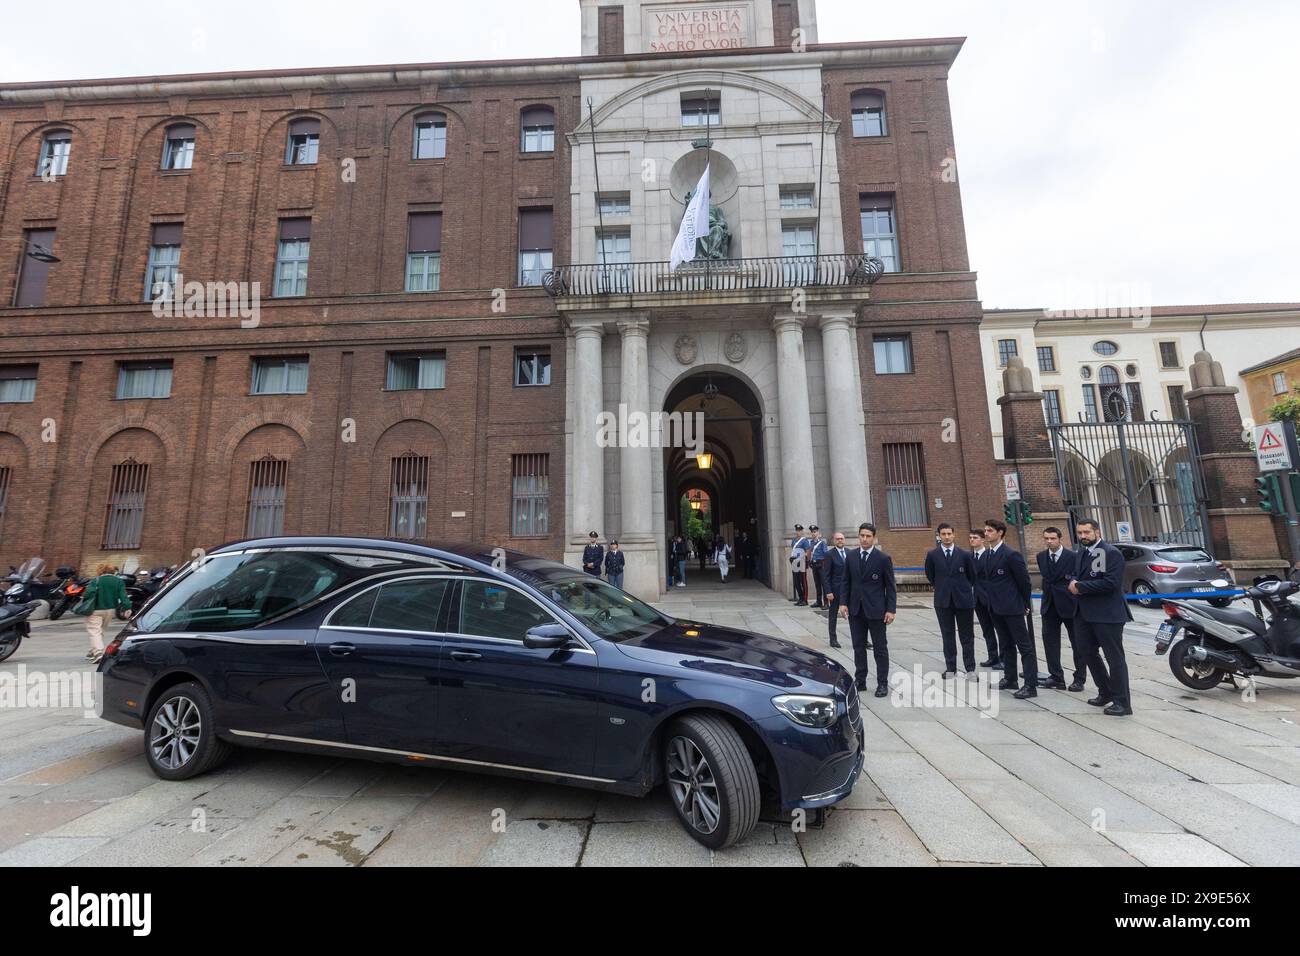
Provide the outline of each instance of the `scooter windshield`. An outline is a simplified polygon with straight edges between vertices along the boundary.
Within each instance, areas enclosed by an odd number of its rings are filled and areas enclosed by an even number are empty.
[[[44,562],[42,558],[34,556],[27,561],[18,569],[17,574],[18,579],[23,582],[29,582],[39,577],[44,568]]]

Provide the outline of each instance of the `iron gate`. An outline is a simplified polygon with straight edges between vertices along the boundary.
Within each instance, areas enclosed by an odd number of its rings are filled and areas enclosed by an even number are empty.
[[[1073,525],[1086,516],[1101,522],[1103,536],[1112,541],[1121,541],[1120,522],[1130,522],[1133,542],[1181,544],[1208,549],[1206,497],[1194,424],[1189,421],[1129,421],[1058,423],[1049,426],[1061,494]]]

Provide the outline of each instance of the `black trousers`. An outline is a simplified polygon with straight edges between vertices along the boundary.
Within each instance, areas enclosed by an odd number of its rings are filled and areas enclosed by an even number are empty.
[[[950,607],[936,607],[935,610],[941,630],[946,672],[956,672],[957,635],[960,639],[964,668],[968,672],[974,671],[976,667],[974,647],[974,609],[965,609]]]
[[[849,621],[854,653],[855,681],[865,682],[870,673],[868,649],[874,657],[877,670],[877,684],[882,685],[887,682],[889,669],[889,658],[886,631],[887,627],[883,619],[869,619],[862,615],[849,614]],[[867,647],[869,639],[871,647]]]
[[[1021,672],[1028,686],[1037,687],[1037,668],[1036,649],[1028,631],[1026,620],[1024,614],[1004,615],[993,614],[993,616],[1002,651],[1002,659],[1004,667],[1004,677],[1010,689],[1018,686],[1017,667],[1017,652],[1019,653]]]
[[[1102,697],[1111,699],[1122,707],[1131,708],[1131,702],[1128,671],[1122,642],[1124,623],[1095,623],[1075,618],[1075,640]],[[1104,654],[1105,663],[1101,662]]]
[[[1064,681],[1061,659],[1061,630],[1063,624],[1071,646],[1073,660],[1072,682],[1083,683],[1086,677],[1086,663],[1081,653],[1075,635],[1075,622],[1073,618],[1062,618],[1054,611],[1050,610],[1042,615],[1042,639],[1049,677]]]
[[[828,627],[828,634],[830,642],[837,642],[837,623],[840,604],[838,596],[829,602]]]
[[[825,606],[825,586],[823,578],[823,566],[822,562],[813,562],[812,567],[813,577],[816,597],[815,604]]]
[[[996,661],[1001,659],[996,628],[991,611],[988,605],[977,600],[975,614],[979,622],[986,645],[988,655],[987,660]]]
[[[806,602],[806,593],[807,589],[806,580],[806,572],[802,570],[792,570],[792,576],[795,600],[798,602]]]

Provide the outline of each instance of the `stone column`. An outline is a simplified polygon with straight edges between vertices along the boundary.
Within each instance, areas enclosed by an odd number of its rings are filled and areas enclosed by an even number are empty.
[[[855,324],[853,312],[825,314],[820,319],[827,415],[828,448],[832,494],[832,516],[830,530],[823,535],[829,539],[835,530],[843,531],[849,540],[855,540],[857,524],[868,519],[870,511],[868,495],[868,461],[866,452],[861,384],[853,346]]]
[[[645,600],[655,600],[660,594],[663,576],[660,572],[655,537],[652,532],[652,458],[649,398],[648,340],[649,321],[638,318],[619,322],[621,350],[620,420],[625,416],[629,424],[627,438],[620,448],[621,519],[620,548],[625,554],[624,589]]]
[[[793,526],[796,522],[806,526],[817,521],[809,399],[803,339],[803,321],[798,315],[782,314],[775,317],[778,392],[779,450],[783,490],[784,526],[769,537],[775,546],[776,556],[783,559],[774,565],[773,581],[786,594],[792,593],[792,585],[784,559],[792,542]]]
[[[587,534],[593,530],[605,536],[604,450],[598,443],[599,417],[603,409],[602,325],[597,322],[574,325],[574,364],[567,377],[573,400],[572,466],[569,484],[571,504],[570,535],[568,551],[572,563],[580,566],[581,549],[587,542]]]

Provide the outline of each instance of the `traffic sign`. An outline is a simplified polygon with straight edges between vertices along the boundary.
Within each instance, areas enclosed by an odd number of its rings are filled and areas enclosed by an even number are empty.
[[[1007,501],[1018,501],[1021,497],[1019,481],[1019,477],[1017,473],[1003,474],[1004,489],[1005,495]]]
[[[1128,521],[1117,521],[1117,537],[1120,542],[1125,543],[1133,543],[1134,539],[1132,522]]]
[[[1255,445],[1259,469],[1263,472],[1290,470],[1294,466],[1283,422],[1272,422],[1255,427]]]

